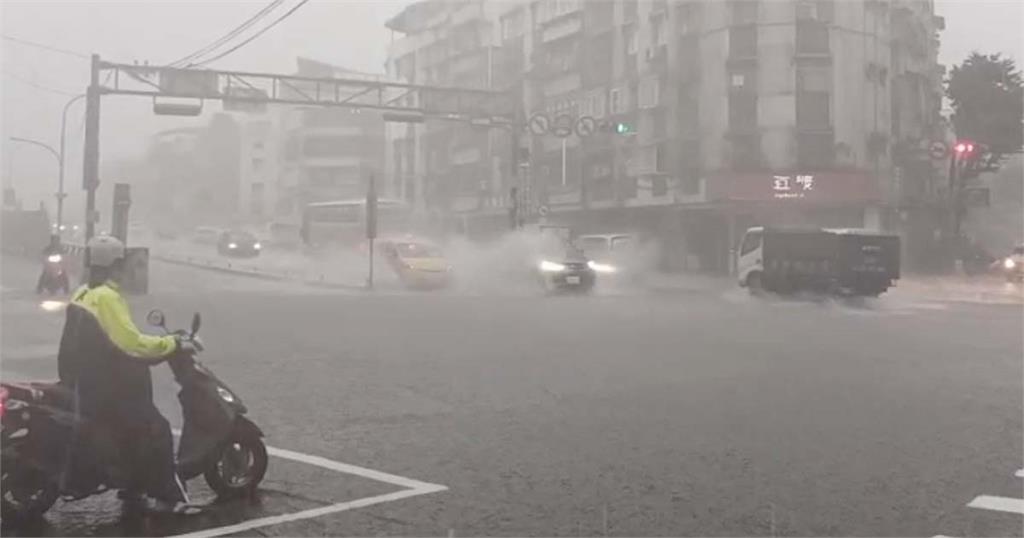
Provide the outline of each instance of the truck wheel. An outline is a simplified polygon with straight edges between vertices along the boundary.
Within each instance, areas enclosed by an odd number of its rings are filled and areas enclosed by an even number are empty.
[[[747,276],[747,282],[746,284],[750,294],[756,296],[761,296],[764,292],[761,272],[754,272]]]

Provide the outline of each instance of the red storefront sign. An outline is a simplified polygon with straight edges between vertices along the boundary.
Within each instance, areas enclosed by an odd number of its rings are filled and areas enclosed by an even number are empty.
[[[784,173],[725,173],[714,175],[708,178],[708,187],[709,198],[716,200],[763,202],[857,203],[875,202],[881,199],[878,182],[873,175],[860,172],[837,172],[785,174]]]

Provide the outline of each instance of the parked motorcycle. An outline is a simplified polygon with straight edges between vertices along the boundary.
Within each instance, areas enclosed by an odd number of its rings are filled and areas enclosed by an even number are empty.
[[[0,467],[2,496],[0,503],[3,519],[40,517],[62,496],[67,500],[77,500],[112,489],[124,489],[129,472],[125,462],[117,460],[117,450],[110,441],[112,437],[105,428],[75,415],[73,392],[61,383],[32,382],[28,383],[0,383]],[[184,422],[177,457],[178,475],[184,481],[201,475],[218,496],[229,498],[250,494],[261,482],[267,469],[268,459],[262,431],[245,416],[247,409],[238,396],[190,353],[180,352],[169,359],[168,363],[181,389],[178,396],[182,406]],[[61,477],[73,439],[87,439],[75,449],[85,451],[90,461],[98,462],[92,476],[93,489],[86,495],[61,490]],[[194,314],[190,333],[176,332],[192,343],[197,352],[204,350],[196,335],[200,327],[200,315]],[[162,311],[154,310],[147,317],[148,322],[167,331]]]
[[[47,256],[43,269],[38,281],[36,290],[37,294],[41,294],[45,291],[51,294],[55,294],[59,291],[66,295],[69,293],[69,288],[70,284],[68,275],[64,268],[62,255],[58,253],[54,253]]]

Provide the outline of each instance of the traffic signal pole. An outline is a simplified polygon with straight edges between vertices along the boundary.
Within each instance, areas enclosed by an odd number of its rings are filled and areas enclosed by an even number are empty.
[[[99,84],[100,56],[95,54],[91,58],[91,68],[90,85],[87,90],[86,98],[85,134],[83,164],[83,186],[86,191],[86,208],[85,239],[86,243],[94,236],[97,217],[95,206],[95,198],[96,190],[99,184],[99,136],[100,102],[101,90]]]

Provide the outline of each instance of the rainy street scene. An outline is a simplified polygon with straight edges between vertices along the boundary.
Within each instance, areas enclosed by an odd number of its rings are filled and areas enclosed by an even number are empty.
[[[0,176],[3,188],[0,267],[0,535],[21,537],[234,536],[819,536],[1024,537],[1024,78],[1024,5],[1013,0],[224,0],[215,1],[9,0],[1,4]]]

